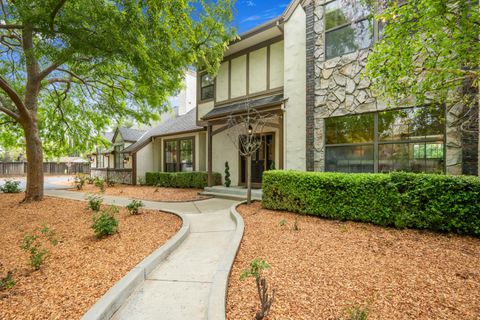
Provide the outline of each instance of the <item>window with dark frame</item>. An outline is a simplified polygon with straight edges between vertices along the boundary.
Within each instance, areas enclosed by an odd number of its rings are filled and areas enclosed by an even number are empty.
[[[326,119],[325,125],[326,133],[326,171],[357,173],[402,171],[436,173],[443,173],[445,169],[445,113],[443,107],[419,107],[385,111],[376,113],[368,113],[359,115],[338,117]]]
[[[124,147],[123,145],[116,145],[114,148],[114,165],[115,169],[124,169],[124,166],[123,155],[121,151],[125,148]]]
[[[171,140],[165,141],[164,148],[164,172],[190,172],[194,171],[194,138],[183,138],[181,139]]]
[[[102,153],[101,154],[101,149],[98,148],[97,150],[96,161],[96,167],[99,168],[104,168],[104,157]]]
[[[355,1],[355,4],[345,3],[345,0],[335,0],[325,4],[325,53],[326,59],[329,59],[347,54],[362,49],[370,47],[373,43],[374,37],[373,19],[367,6],[361,4],[359,0]]]
[[[207,74],[203,74],[200,79],[200,86],[201,100],[209,100],[214,98],[214,78]]]

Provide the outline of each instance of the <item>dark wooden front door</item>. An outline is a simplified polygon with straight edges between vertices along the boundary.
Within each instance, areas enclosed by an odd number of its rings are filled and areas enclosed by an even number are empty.
[[[274,149],[275,145],[274,134],[263,134],[258,136],[262,139],[260,147],[252,157],[251,161],[252,175],[252,183],[258,185],[262,184],[262,178],[263,172],[269,170],[273,168],[275,151]],[[246,185],[247,178],[246,180],[247,173],[246,158],[241,156],[241,183]]]

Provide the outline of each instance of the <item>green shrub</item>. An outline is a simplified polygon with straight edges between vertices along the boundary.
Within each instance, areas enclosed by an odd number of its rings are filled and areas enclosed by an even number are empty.
[[[16,283],[15,279],[13,277],[13,271],[8,271],[5,277],[1,278],[0,279],[0,291],[9,289],[13,288]]]
[[[101,178],[97,177],[96,179],[95,177],[94,185],[99,188],[102,193],[105,192],[106,186],[105,180]]]
[[[200,189],[205,188],[208,184],[208,173],[204,172],[180,172],[174,173],[152,172],[147,172],[146,175],[146,184],[152,186],[174,188],[195,188]],[[214,181],[214,185],[221,185],[221,173],[213,173]]]
[[[135,215],[139,214],[139,209],[145,206],[143,202],[138,200],[134,200],[126,206],[127,210],[131,213],[129,214]]]
[[[230,173],[230,169],[228,161],[226,162],[225,163],[225,172],[224,170],[225,176],[225,187],[229,188],[231,185]]]
[[[118,213],[118,208],[114,206],[110,206],[107,210],[94,214],[93,219],[93,223],[91,227],[94,231],[96,236],[100,238],[108,236],[113,234],[117,232],[118,228],[118,221],[115,217],[115,214]]]
[[[0,187],[0,191],[1,191],[4,193],[19,193],[21,192],[20,183],[22,182],[18,181],[16,181],[6,180],[4,185]]]
[[[472,177],[405,173],[375,174],[313,173],[289,171],[269,171],[264,173],[263,184],[263,207],[268,209],[283,210],[333,219],[359,221],[400,228],[413,228],[480,236],[480,179]]]
[[[87,181],[87,176],[83,174],[77,174],[75,177],[74,181],[76,188],[78,191],[82,190],[84,186]]]
[[[101,205],[103,201],[103,198],[100,196],[93,195],[89,195],[87,198],[88,202],[88,208],[86,208],[96,212],[100,211]]]
[[[29,265],[35,270],[39,270],[41,266],[49,254],[49,250],[44,247],[47,241],[54,246],[58,243],[55,237],[55,232],[46,225],[44,225],[41,229],[37,228],[32,234],[25,235],[23,241],[21,245],[21,249],[30,253],[29,261]]]

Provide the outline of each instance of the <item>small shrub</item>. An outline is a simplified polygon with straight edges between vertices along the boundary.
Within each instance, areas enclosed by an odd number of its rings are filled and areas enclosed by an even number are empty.
[[[139,209],[145,206],[143,202],[138,200],[133,200],[133,201],[126,206],[126,207],[130,214],[135,215],[139,214]]]
[[[87,181],[87,176],[86,176],[82,174],[79,174],[75,176],[75,180],[74,181],[76,188],[78,191],[82,190],[84,186]]]
[[[105,192],[106,188],[106,184],[104,180],[100,178],[97,177],[95,180],[94,185],[99,188],[102,193]]]
[[[368,318],[368,308],[363,307],[359,305],[354,305],[356,306],[351,307],[346,310],[346,316],[344,316],[340,317],[340,320],[367,320]]]
[[[4,193],[20,193],[21,191],[20,184],[22,183],[19,181],[6,180],[4,185],[0,187],[0,191],[1,191]]]
[[[281,219],[279,223],[279,225],[283,227],[284,226],[286,225],[286,220],[285,219]]]
[[[89,195],[87,198],[88,202],[88,208],[86,208],[96,212],[100,211],[101,205],[103,202],[103,198],[100,196],[93,195]]]
[[[146,180],[144,177],[138,177],[137,180],[139,185],[142,186],[147,185]]]
[[[271,297],[269,296],[268,291],[268,285],[266,280],[263,276],[263,271],[270,268],[270,265],[264,260],[254,259],[250,264],[249,269],[243,271],[240,278],[242,281],[252,276],[255,280],[256,284],[260,302],[260,310],[256,313],[255,320],[261,320],[268,316],[269,311],[274,300],[275,294],[275,289],[273,289]]]
[[[55,238],[55,232],[45,225],[41,229],[37,228],[32,234],[25,235],[23,241],[21,245],[21,249],[30,253],[29,261],[29,265],[35,270],[39,270],[41,266],[49,255],[49,250],[44,247],[46,243],[50,243],[52,246],[56,246],[58,242]]]
[[[225,163],[225,187],[229,188],[231,186],[230,171],[229,165],[228,161],[226,162]]]
[[[90,185],[94,184],[95,180],[95,178],[91,176],[87,176],[86,178],[87,184],[91,184]]]
[[[111,178],[107,179],[106,178],[105,182],[108,187],[114,187],[116,185],[116,181],[113,179],[109,179]]]
[[[91,227],[94,231],[95,235],[100,238],[105,237],[112,235],[117,232],[119,223],[114,214],[118,213],[118,208],[114,206],[110,206],[107,210],[94,214],[93,219],[93,223]]]
[[[7,272],[7,273],[4,277],[0,277],[0,291],[7,290],[13,288],[16,283],[16,282],[13,276],[14,272],[14,270],[11,270]],[[1,263],[0,266],[1,268]]]
[[[202,189],[208,186],[208,172],[179,172],[175,173],[153,172],[147,172],[146,175],[146,185],[159,187],[174,188],[193,188]],[[213,173],[214,183],[216,185],[222,185],[222,178],[220,173]]]

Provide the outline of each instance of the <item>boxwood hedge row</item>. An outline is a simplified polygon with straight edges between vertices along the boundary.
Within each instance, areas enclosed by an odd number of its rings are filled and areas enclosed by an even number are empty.
[[[162,187],[185,188],[196,188],[200,189],[208,186],[208,172],[178,172],[174,173],[152,172],[147,172],[145,178],[147,185],[154,186]],[[221,174],[214,172],[213,175],[215,185],[221,185],[222,181]]]
[[[268,209],[283,210],[333,219],[358,221],[399,228],[413,228],[480,236],[480,179],[476,177],[438,175],[404,173],[376,174],[313,173],[290,171],[269,171],[264,173],[263,182],[263,207]]]

